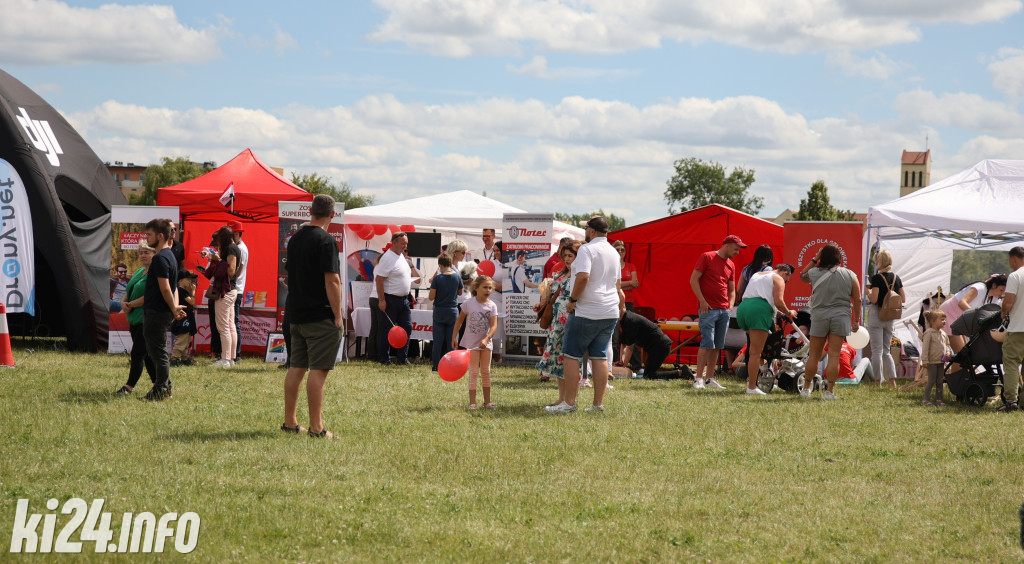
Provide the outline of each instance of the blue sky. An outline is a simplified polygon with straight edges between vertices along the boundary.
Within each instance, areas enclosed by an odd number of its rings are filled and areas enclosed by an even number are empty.
[[[1024,159],[1024,18],[1021,0],[702,0],[669,0],[394,0],[326,2],[171,2],[152,4],[43,0],[5,0],[0,26],[0,66],[41,94],[68,117],[103,159],[149,164],[169,155],[222,163],[248,147],[267,163],[290,172],[325,174],[383,202],[467,188],[535,212],[585,212],[600,207],[637,223],[666,215],[664,192],[675,159],[693,157],[756,169],[753,193],[765,198],[765,217],[797,206],[814,180],[825,180],[835,205],[860,211],[898,196],[900,150],[933,149],[933,182],[987,158]]]

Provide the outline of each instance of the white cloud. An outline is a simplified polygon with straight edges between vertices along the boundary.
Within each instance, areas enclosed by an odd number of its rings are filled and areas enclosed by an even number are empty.
[[[991,63],[988,67],[993,76],[993,85],[995,89],[1017,100],[1024,100],[1024,49],[1008,48],[999,49],[998,55],[999,59]]]
[[[369,38],[376,41],[395,41],[443,56],[463,57],[475,54],[519,54],[522,44],[535,44],[540,50],[591,53],[607,53],[659,47],[664,41],[695,42],[710,40],[752,48],[787,52],[864,49],[919,40],[921,23],[950,22],[966,24],[1000,20],[1021,10],[1021,0],[806,0],[797,3],[790,0],[649,0],[638,2],[605,0],[375,0],[387,13],[387,18]]]
[[[67,116],[104,160],[128,160],[138,163],[157,162],[160,157],[181,155],[223,163],[248,146],[266,163],[299,172],[320,172],[350,183],[357,191],[376,195],[381,203],[457,189],[472,189],[531,211],[583,211],[602,207],[634,223],[663,216],[668,208],[662,195],[676,159],[692,156],[720,162],[727,167],[746,166],[757,171],[752,193],[766,198],[766,213],[796,207],[815,179],[825,179],[835,206],[860,210],[898,196],[899,154],[903,148],[919,146],[921,140],[906,136],[904,124],[868,123],[849,116],[809,120],[767,99],[751,96],[720,99],[684,98],[644,106],[575,96],[550,104],[537,100],[487,99],[461,104],[406,103],[391,95],[369,96],[345,106],[322,108],[293,106],[273,111],[243,108],[174,110],[137,106],[113,101]],[[961,151],[1001,156],[1024,144],[1020,130],[1012,135],[980,137]],[[932,146],[942,146],[937,132]]]
[[[221,31],[214,26],[196,30],[180,23],[172,6],[107,4],[95,9],[74,7],[57,0],[4,0],[0,22],[0,62],[21,65],[48,64],[121,63],[200,62],[216,57],[221,53],[216,41]]]
[[[960,92],[937,95],[931,92],[919,89],[901,94],[895,99],[894,108],[903,114],[905,118],[935,126],[950,126],[969,131],[999,135],[1011,138],[1019,135],[1024,128],[1024,115],[1006,104],[986,99],[979,95]]]
[[[513,65],[507,65],[506,69],[516,74],[543,79],[569,79],[584,80],[605,77],[621,78],[626,76],[639,74],[635,71],[630,71],[619,69],[607,69],[572,67],[559,67],[555,68],[549,67],[546,57],[537,55],[524,65],[517,67]]]
[[[835,51],[828,54],[826,58],[827,64],[840,67],[846,75],[856,77],[863,77],[875,79],[886,79],[904,69],[906,66],[893,61],[883,53],[877,52],[867,59],[859,58],[848,51]]]

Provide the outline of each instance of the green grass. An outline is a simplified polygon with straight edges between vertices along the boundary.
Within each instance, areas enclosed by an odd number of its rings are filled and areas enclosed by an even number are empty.
[[[17,368],[0,373],[0,530],[11,532],[18,498],[29,498],[32,512],[43,512],[48,498],[104,498],[118,539],[121,513],[195,511],[203,519],[198,547],[188,558],[204,561],[388,561],[521,562],[582,561],[1020,561],[1022,553],[1017,543],[1024,457],[1024,416],[973,408],[923,409],[919,395],[866,386],[840,388],[838,401],[804,400],[780,390],[763,399],[742,396],[742,383],[726,379],[726,392],[696,391],[679,382],[616,381],[603,415],[546,416],[541,407],[555,399],[554,384],[541,384],[530,368],[495,367],[494,393],[499,410],[468,412],[465,381],[447,385],[423,367],[385,370],[362,361],[340,366],[329,377],[324,421],[341,439],[331,442],[281,433],[283,372],[252,358],[230,372],[201,367],[173,370],[175,398],[156,404],[139,401],[148,381],[129,400],[111,397],[127,376],[126,356],[80,355],[52,351],[34,353]],[[304,392],[300,400],[300,421],[306,423]],[[581,391],[581,406],[590,405],[590,392]]]

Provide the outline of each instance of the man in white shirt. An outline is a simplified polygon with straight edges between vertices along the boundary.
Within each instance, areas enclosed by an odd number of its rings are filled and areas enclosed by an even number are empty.
[[[412,330],[410,305],[408,299],[412,283],[412,272],[409,264],[403,254],[408,244],[408,236],[403,232],[393,234],[390,248],[381,256],[374,270],[374,279],[379,301],[379,310],[383,316],[380,320],[378,340],[378,349],[381,364],[386,366],[391,364],[391,346],[388,339],[389,330],[394,326],[402,327],[410,335]],[[412,365],[407,359],[408,351],[408,338],[404,346],[397,349],[397,365]]]
[[[495,229],[486,228],[482,230],[482,236],[481,236],[484,246],[480,260],[481,262],[487,260],[494,260],[501,261],[500,251],[496,254],[495,239]]]
[[[528,275],[528,269],[525,263],[527,253],[524,251],[518,251],[516,257],[516,263],[511,268],[512,273],[511,278],[513,288],[512,293],[523,293],[527,291],[527,288],[536,288],[539,286],[531,280]]]
[[[609,372],[609,360],[608,355],[613,331],[619,318],[625,310],[625,298],[620,286],[621,273],[618,253],[607,241],[608,223],[603,217],[594,216],[586,224],[586,244],[582,245],[571,267],[570,294],[568,307],[569,317],[565,327],[563,346],[565,399],[562,403],[546,408],[549,413],[570,413],[576,411],[576,399],[579,387],[580,359],[588,353],[593,367],[593,380],[594,398],[592,407],[586,409],[590,412],[603,412],[603,399]]]
[[[1002,303],[1002,314],[1007,325],[1007,332],[1002,347],[1004,373],[1003,377],[1002,398],[1004,403],[997,411],[1005,412],[1018,410],[1019,379],[1021,372],[1020,367],[1024,357],[1024,299],[1019,301],[1015,299],[1024,291],[1024,247],[1016,246],[1009,250],[1008,259],[1013,272],[1008,275],[1006,287]]]
[[[242,348],[242,337],[240,319],[240,309],[244,296],[247,268],[249,260],[249,251],[242,239],[244,228],[243,224],[238,221],[230,221],[226,224],[232,229],[234,242],[238,247],[240,251],[240,263],[236,268],[236,279],[235,288],[237,291],[237,296],[235,302],[235,314],[234,319],[236,327],[236,334],[238,335],[236,351],[234,362],[237,363],[240,361]]]

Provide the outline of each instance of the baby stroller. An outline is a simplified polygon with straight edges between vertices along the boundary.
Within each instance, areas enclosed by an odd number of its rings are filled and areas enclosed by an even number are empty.
[[[788,392],[797,392],[799,388],[803,387],[806,364],[810,349],[809,339],[792,320],[779,312],[776,317],[761,357],[766,362],[761,366],[758,377],[757,387],[765,393],[770,393],[776,386]],[[815,373],[813,389],[818,390],[822,385],[822,378]],[[809,318],[804,322],[809,326]]]
[[[1001,307],[997,304],[987,304],[978,308],[966,311],[951,325],[952,333],[968,337],[967,344],[945,365],[945,380],[949,389],[959,402],[977,406],[984,406],[990,397],[997,395],[996,387],[1002,387],[1002,345],[991,336],[990,331],[999,327],[1001,322]],[[955,371],[951,371],[954,364],[958,367]]]

